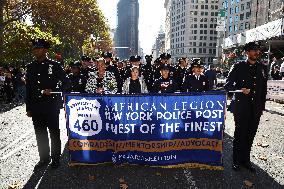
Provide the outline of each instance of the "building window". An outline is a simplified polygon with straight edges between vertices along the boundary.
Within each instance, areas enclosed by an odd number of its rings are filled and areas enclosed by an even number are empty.
[[[240,20],[243,20],[244,18],[244,13],[240,14]]]
[[[243,30],[244,29],[244,25],[245,24],[241,23],[239,29],[239,30]]]
[[[246,19],[249,19],[251,14],[251,12],[246,12]]]
[[[237,5],[235,8],[235,13],[238,13],[239,11],[239,7]]]
[[[245,7],[245,5],[243,4],[241,4],[241,11],[243,11]]]
[[[239,20],[239,16],[235,16],[235,22],[238,22]]]
[[[250,9],[250,2],[247,2],[247,4],[246,9]]]
[[[246,22],[245,25],[245,29],[250,29],[250,25],[249,22]]]

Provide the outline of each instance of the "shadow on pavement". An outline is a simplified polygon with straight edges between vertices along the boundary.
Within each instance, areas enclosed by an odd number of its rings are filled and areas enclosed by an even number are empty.
[[[11,110],[11,109],[15,108],[24,104],[25,103],[15,103],[17,102],[11,103],[5,103],[1,101],[0,104],[0,114]]]
[[[225,133],[224,146],[224,171],[217,171],[193,169],[185,169],[181,168],[177,169],[167,169],[142,166],[132,166],[128,165],[118,166],[111,165],[83,166],[75,166],[69,167],[68,162],[68,148],[66,144],[61,160],[61,165],[58,169],[54,170],[50,168],[40,170],[34,173],[24,187],[24,189],[32,189],[36,188],[41,189],[89,189],[93,188],[104,189],[119,189],[121,180],[124,180],[129,189],[186,189],[190,188],[209,189],[236,189],[247,188],[244,184],[245,179],[255,184],[252,188],[263,189],[279,189],[284,187],[278,183],[264,171],[256,165],[254,165],[257,169],[256,174],[253,174],[244,169],[239,172],[235,172],[231,169],[232,155],[232,140],[234,139]]]
[[[265,111],[270,113],[272,114],[281,115],[279,116],[284,116],[284,113],[281,113],[281,112],[270,109],[265,109]]]
[[[278,183],[270,176],[263,170],[255,164],[252,165],[256,168],[256,173],[251,173],[247,170],[245,168],[241,168],[240,172],[235,172],[232,168],[232,154],[233,138],[225,133],[224,138],[224,154],[223,152],[224,171],[219,171],[201,170],[195,169],[197,170],[191,170],[193,178],[198,182],[198,188],[203,189],[217,189],[215,188],[222,189],[235,189],[250,188],[245,186],[244,181],[247,180],[253,183],[252,189],[279,189],[284,187]]]

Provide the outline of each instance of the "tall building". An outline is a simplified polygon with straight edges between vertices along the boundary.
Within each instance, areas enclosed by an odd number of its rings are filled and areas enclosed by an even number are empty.
[[[253,0],[251,1],[252,3],[251,7],[252,17],[251,24],[252,28],[254,28],[258,26],[263,25],[267,23],[278,19],[282,17],[283,0]]]
[[[282,32],[283,22],[281,19],[283,18],[283,8],[284,0],[223,0],[222,4],[224,9],[226,10],[226,30],[223,48],[228,49],[233,48],[244,45],[246,43],[253,41],[265,41],[270,39],[270,43],[272,38],[282,36]],[[281,41],[277,40],[272,46],[274,46]]]
[[[223,0],[223,8],[226,9],[226,37],[239,33],[243,32],[245,31],[278,19],[281,17],[283,0]]]
[[[207,65],[212,64],[214,59],[216,55],[216,50],[217,34],[216,30],[218,13],[220,5],[220,0],[165,0],[164,6],[166,9],[166,18],[165,45],[167,52],[171,54],[175,63],[179,57],[197,58],[201,58]]]
[[[138,0],[120,0],[117,5],[117,30],[116,35],[117,39],[116,43],[119,48],[117,50],[118,56],[123,59],[129,58],[131,55],[135,55],[138,54],[139,47],[138,46],[138,37],[139,33],[138,29],[139,11],[139,5]]]
[[[155,41],[155,43],[152,50],[152,54],[154,58],[160,57],[159,56],[159,55],[165,52],[165,34],[162,28],[162,26]]]
[[[166,9],[166,40],[165,40],[167,52],[172,54],[175,63],[179,57],[197,58],[201,58],[207,65],[212,64],[214,59],[216,55],[216,50],[217,34],[216,29],[218,13],[220,4],[218,0],[165,0],[164,6]]]
[[[226,30],[225,37],[231,36],[238,33],[242,32],[251,28],[251,14],[252,0],[224,0],[223,5],[223,7],[226,11]]]

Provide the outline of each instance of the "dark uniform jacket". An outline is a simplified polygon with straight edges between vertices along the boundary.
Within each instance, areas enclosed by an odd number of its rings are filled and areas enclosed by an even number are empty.
[[[67,76],[60,64],[60,63],[47,59],[40,63],[34,61],[27,66],[26,83],[26,94],[27,92],[26,101],[26,110],[31,112],[32,115],[39,113],[45,113],[58,112],[62,106],[61,95],[50,94],[50,96],[42,95],[42,90],[47,89],[52,89],[53,92],[58,91],[63,92],[70,88],[70,81]],[[58,83],[61,82],[61,88],[58,88]]]
[[[185,67],[183,68],[178,65],[179,66],[176,66],[174,74],[174,77],[178,85],[178,90],[182,91],[182,87],[184,80],[185,76],[189,74],[190,72],[190,71],[188,67]]]
[[[159,79],[155,81],[153,85],[152,90],[151,92],[154,93],[172,93],[176,92],[177,85],[174,79],[172,78],[168,78],[166,79],[162,77],[159,78]]]
[[[71,81],[71,88],[67,91],[74,92],[85,93],[86,81],[87,83],[86,77],[82,74],[81,73],[77,74],[70,73],[68,76]]]
[[[230,71],[224,88],[228,91],[240,90],[241,88],[245,88],[250,89],[250,94],[246,95],[242,93],[235,93],[235,101],[233,109],[233,113],[246,113],[248,106],[253,106],[253,110],[256,116],[261,116],[262,112],[265,108],[266,97],[267,89],[267,70],[266,66],[258,62],[253,65],[250,64],[245,61],[243,61],[233,65]],[[234,112],[237,110],[239,112]]]
[[[154,81],[154,68],[151,64],[151,62],[147,62],[147,64],[142,67],[141,70],[143,76],[147,86],[148,91],[151,91],[152,90],[152,86]]]
[[[197,80],[197,76],[193,74],[191,75],[186,76],[182,87],[182,91],[185,92],[199,92],[208,91],[209,89],[208,81],[205,75],[199,75],[199,77]]]

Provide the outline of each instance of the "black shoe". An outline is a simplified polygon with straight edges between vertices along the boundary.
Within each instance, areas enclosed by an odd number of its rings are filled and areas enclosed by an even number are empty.
[[[240,165],[238,164],[233,164],[232,167],[234,171],[239,171],[240,169]]]
[[[48,165],[50,161],[51,160],[47,159],[45,160],[41,160],[35,165],[34,170],[36,170],[40,168]]]
[[[256,171],[256,170],[252,165],[251,163],[247,163],[243,164],[243,167],[250,171],[250,172],[255,173]]]
[[[52,160],[51,165],[50,163],[51,168],[55,169],[59,167],[60,165],[60,164],[59,160]]]

